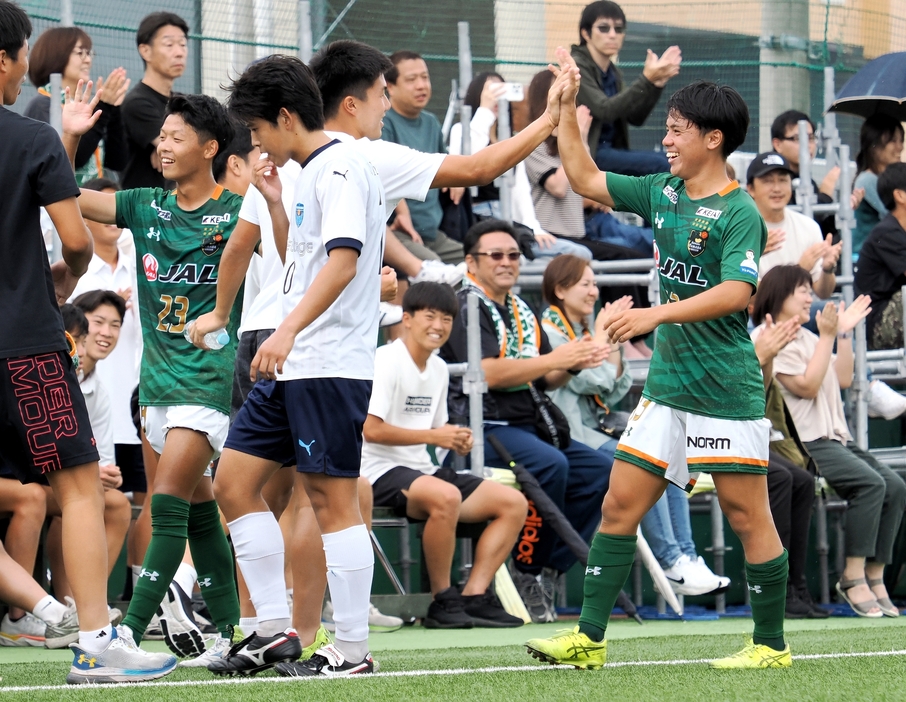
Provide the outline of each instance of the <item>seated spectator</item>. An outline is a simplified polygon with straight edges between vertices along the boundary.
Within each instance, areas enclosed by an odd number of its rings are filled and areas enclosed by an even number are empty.
[[[582,74],[577,103],[588,107],[593,119],[587,136],[590,152],[600,170],[636,176],[670,171],[666,156],[660,152],[630,150],[628,125],[642,126],[654,107],[666,83],[680,72],[681,52],[677,46],[671,46],[659,57],[649,49],[642,72],[638,79],[626,88],[623,83],[622,73],[613,61],[622,47],[627,27],[625,14],[619,5],[608,0],[603,0],[587,5],[582,12],[579,28],[579,45],[571,46],[571,55]]]
[[[651,228],[635,227],[621,223],[604,207],[575,193],[570,186],[560,159],[555,129],[554,134],[534,150],[525,161],[525,167],[531,187],[531,195],[535,210],[543,227],[557,236],[573,240],[589,248],[597,260],[611,260],[629,257],[644,258],[653,256],[653,234]],[[547,105],[547,94],[553,79],[553,74],[545,69],[534,76],[529,88],[529,111],[531,120],[544,113]],[[592,120],[588,107],[580,106],[578,110],[580,129],[585,136]],[[595,213],[586,221],[584,213],[585,208]]]
[[[762,369],[766,391],[766,417],[772,422],[773,438],[770,444],[767,481],[771,513],[781,541],[789,556],[789,573],[785,606],[785,618],[826,618],[830,613],[815,603],[808,589],[806,579],[806,563],[810,522],[815,493],[816,464],[802,443],[784,400],[779,383],[773,377],[773,360],[777,353],[797,336],[800,327],[799,319],[793,317],[781,324],[775,324],[768,313],[755,342],[755,351]]]
[[[857,174],[853,188],[864,190],[864,197],[855,211],[856,226],[853,232],[852,248],[854,256],[858,256],[865,240],[873,228],[890,213],[880,198],[877,187],[878,178],[889,165],[900,162],[904,143],[904,131],[901,123],[894,118],[882,115],[875,115],[865,120],[860,131],[860,149],[856,157]]]
[[[416,52],[402,50],[394,53],[389,57],[394,66],[385,74],[391,107],[384,115],[382,138],[427,153],[446,153],[441,127],[436,117],[424,109],[431,97],[431,84],[426,61]],[[439,191],[430,189],[423,202],[407,201],[409,218],[398,216],[394,222],[394,232],[403,244],[421,260],[438,257],[445,263],[459,264],[463,259],[463,245],[449,237],[439,229],[443,214],[439,199]],[[451,201],[458,203],[464,193],[464,188],[450,188]]]
[[[747,171],[747,188],[768,228],[768,243],[759,264],[759,278],[763,278],[766,273],[777,265],[798,264],[810,273],[814,292],[822,299],[827,299],[833,294],[836,284],[835,270],[842,248],[842,242],[834,245],[830,233],[825,239],[818,224],[813,220],[788,207],[792,191],[792,178],[794,174],[790,163],[783,155],[772,152],[758,154],[750,164]]]
[[[857,615],[870,618],[900,615],[891,602],[883,580],[884,565],[892,561],[894,544],[906,506],[906,484],[897,474],[854,443],[846,424],[840,392],[851,385],[853,377],[852,329],[869,313],[869,297],[862,295],[846,308],[829,303],[817,315],[818,336],[800,326],[795,337],[774,358],[773,371],[800,437],[827,483],[848,503],[844,549],[845,567],[835,589]],[[756,294],[754,320],[758,324],[775,322],[780,325],[794,318],[802,325],[808,321],[812,300],[810,276],[801,266],[777,266],[765,276]],[[756,342],[764,327],[760,326],[753,333]],[[836,340],[837,355],[832,354]]]
[[[458,293],[460,312],[455,319],[449,340],[441,350],[441,357],[449,363],[467,361],[467,296],[474,293],[479,297],[482,367],[489,389],[484,396],[483,411],[486,435],[496,437],[537,480],[582,538],[589,542],[600,521],[600,502],[608,486],[611,463],[604,455],[575,439],[568,441],[559,434],[543,438],[535,418],[541,393],[564,386],[574,374],[584,369],[599,367],[610,352],[589,339],[577,339],[553,348],[541,330],[539,320],[527,303],[511,292],[519,273],[520,253],[513,226],[500,220],[486,220],[471,227],[464,240],[468,273],[463,289]],[[539,528],[537,515],[531,510],[514,551],[514,581],[534,621],[553,621],[552,599],[546,598],[541,587],[542,568],[555,578],[569,569],[577,559],[558,538],[546,519]],[[452,423],[469,423],[468,397],[464,394],[461,377],[450,380],[449,409]],[[485,445],[487,465],[506,466],[490,445]]]
[[[549,233],[537,218],[525,165],[520,161],[513,170],[513,186],[511,190],[512,219],[532,230],[534,237],[532,252],[536,258],[551,257],[566,253],[590,259],[592,254],[586,247],[563,238],[558,238]],[[502,93],[504,78],[498,73],[488,72],[477,75],[468,87],[464,100],[465,104],[472,108],[473,115],[470,125],[470,145],[472,155],[498,141],[497,126],[498,99]],[[488,218],[501,218],[500,192],[497,186],[492,183],[477,188],[478,195],[472,198],[474,214]],[[462,154],[462,124],[458,122],[451,126],[449,153],[457,155]],[[533,120],[545,112],[543,107],[540,114],[531,116],[529,120]],[[546,106],[548,85],[544,92],[544,102]],[[512,134],[512,116],[510,112],[510,130]]]
[[[633,379],[624,371],[620,346],[610,345],[605,331],[614,313],[632,307],[632,300],[628,297],[605,305],[590,325],[598,293],[593,272],[584,260],[562,255],[550,263],[545,270],[542,285],[543,298],[550,306],[542,313],[542,326],[553,349],[578,338],[590,338],[610,353],[599,366],[582,370],[564,385],[547,393],[568,419],[571,437],[602,453],[611,466],[617,441],[603,430],[611,410],[628,392]],[[654,553],[677,594],[696,595],[727,589],[731,580],[714,575],[698,555],[692,540],[688,500],[683,490],[677,488],[674,494],[669,488],[642,521],[642,527]]]
[[[91,39],[85,31],[77,27],[53,27],[44,31],[35,42],[29,57],[29,79],[39,92],[26,107],[24,115],[50,124],[50,74],[62,73],[61,87],[64,93],[58,98],[63,99],[67,90],[74,95],[79,80],[90,81],[92,63],[94,56]],[[102,112],[94,126],[81,138],[75,158],[76,179],[81,184],[97,177],[117,177],[112,171],[120,171],[125,168],[128,158],[127,144],[120,109],[130,83],[124,68],[120,67],[113,70],[103,82],[98,79],[98,88],[103,87],[102,98],[97,108]]]
[[[527,515],[527,501],[517,490],[447,467],[437,468],[428,454],[427,443],[466,456],[473,446],[470,428],[449,424],[446,401],[449,378],[446,364],[434,352],[447,342],[459,306],[451,287],[436,283],[418,283],[409,288],[403,300],[404,337],[378,349],[375,359],[375,381],[363,433],[362,474],[373,485],[375,505],[394,508],[398,515],[425,524],[422,542],[433,598],[424,621],[426,628],[521,627],[522,620],[505,612],[490,585],[515,543]],[[489,522],[476,545],[474,563],[461,593],[451,586],[451,571],[456,539],[456,524]]]

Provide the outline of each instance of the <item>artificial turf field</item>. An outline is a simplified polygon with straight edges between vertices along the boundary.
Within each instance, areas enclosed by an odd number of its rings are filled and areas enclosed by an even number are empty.
[[[442,700],[468,701],[581,700],[793,700],[906,700],[906,616],[897,619],[867,620],[840,617],[821,621],[787,621],[787,632],[794,656],[793,669],[756,671],[711,671],[704,661],[738,651],[751,627],[751,620],[739,619],[699,622],[659,621],[639,625],[629,620],[613,620],[608,631],[608,665],[601,671],[579,671],[542,665],[527,656],[522,644],[527,638],[550,635],[572,622],[528,626],[513,630],[428,631],[418,626],[372,637],[372,650],[382,669],[378,675],[354,679],[282,680],[269,671],[250,679],[221,679],[203,670],[179,669],[161,681],[137,685],[78,687],[63,685],[72,658],[67,651],[0,647],[0,702],[12,699],[138,702],[209,702],[313,699],[328,702],[379,700],[405,701]],[[149,650],[165,650],[163,642],[147,642]]]

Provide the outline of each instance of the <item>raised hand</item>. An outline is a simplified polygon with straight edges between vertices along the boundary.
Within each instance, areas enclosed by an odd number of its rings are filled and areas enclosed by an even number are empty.
[[[268,203],[273,204],[277,204],[281,203],[282,191],[282,185],[277,170],[276,164],[267,157],[267,154],[261,154],[260,159],[253,165],[253,183]]]
[[[607,334],[612,343],[628,341],[633,338],[647,333],[655,329],[659,323],[658,317],[660,313],[657,307],[630,309],[618,313],[614,316],[607,328]]]
[[[838,332],[838,319],[837,308],[833,302],[827,302],[824,308],[816,313],[816,325],[821,336],[835,336]]]
[[[595,322],[595,337],[599,336],[603,339],[606,338],[606,330],[614,316],[621,312],[631,309],[634,303],[631,295],[626,295],[613,302],[606,302],[597,315]]]
[[[109,105],[117,106],[121,105],[128,91],[131,81],[127,77],[127,73],[124,68],[120,67],[113,70],[103,82],[104,98],[102,102]],[[99,77],[98,84],[99,90],[103,81]]]
[[[793,317],[779,324],[775,324],[771,315],[767,314],[762,332],[755,341],[755,349],[760,365],[764,366],[769,362],[789,343],[796,337],[800,328],[798,317]]]
[[[842,252],[842,240],[836,244],[833,244],[833,238],[831,234],[828,234],[825,240],[825,252],[822,263],[822,267],[825,272],[830,272],[834,270]]]
[[[498,102],[501,96],[506,93],[506,84],[489,80],[486,81],[480,96],[480,107],[488,109],[497,114]]]
[[[643,70],[643,75],[652,83],[657,87],[664,87],[668,81],[679,73],[682,58],[680,48],[676,45],[669,47],[659,58],[654,52],[648,49]]]
[[[841,334],[850,332],[863,319],[871,312],[871,298],[867,295],[859,295],[848,308],[841,300],[838,313],[837,332]]]
[[[803,252],[798,262],[799,266],[808,271],[812,270],[816,263],[827,255],[828,243],[823,240],[810,246]]]
[[[86,83],[82,80],[78,81],[75,91],[71,95],[69,86],[65,90],[65,100],[62,112],[62,125],[64,133],[74,136],[80,137],[89,131],[97,121],[101,114],[101,110],[97,109],[102,95],[102,82],[99,78],[97,90],[92,99],[91,92],[94,84],[91,80]]]
[[[786,237],[786,232],[782,229],[776,228],[774,229],[769,229],[768,232],[767,241],[762,255],[781,249]]]

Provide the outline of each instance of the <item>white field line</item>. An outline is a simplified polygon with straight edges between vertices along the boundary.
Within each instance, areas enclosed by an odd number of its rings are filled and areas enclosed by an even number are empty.
[[[179,687],[256,684],[272,684],[297,683],[315,680],[325,680],[324,675],[299,678],[270,677],[260,678],[248,677],[216,678],[205,680],[173,681],[154,681],[131,683],[116,683],[100,685],[51,685],[0,687],[0,693],[75,690],[93,689],[104,690],[127,687],[131,688],[150,687]],[[544,672],[552,670],[571,670],[572,666],[525,665],[472,668],[378,672],[371,675],[356,676],[342,679],[361,679],[464,675],[480,673],[523,672]],[[906,649],[886,651],[852,652],[795,655],[793,660],[817,660],[851,658],[906,656]],[[678,660],[627,661],[606,664],[603,670],[617,668],[691,665],[708,663],[712,659],[682,659]]]

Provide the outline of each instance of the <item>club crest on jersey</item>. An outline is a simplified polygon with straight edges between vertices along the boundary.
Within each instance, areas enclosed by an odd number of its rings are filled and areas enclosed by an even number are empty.
[[[692,229],[687,244],[687,248],[692,257],[696,257],[705,251],[709,236],[708,230],[700,230]]]
[[[142,257],[143,268],[146,278],[150,282],[157,281],[159,269],[159,264],[156,258],[151,253],[147,253]]]
[[[207,256],[215,255],[220,248],[223,242],[223,236],[220,232],[216,234],[205,236],[202,242],[201,251]]]
[[[750,275],[756,279],[758,275],[758,266],[754,259],[754,252],[751,250],[746,250],[746,258],[740,263],[740,272]]]
[[[295,213],[295,223],[297,227],[301,226],[304,218],[304,204],[300,203],[296,203],[294,211]]]

